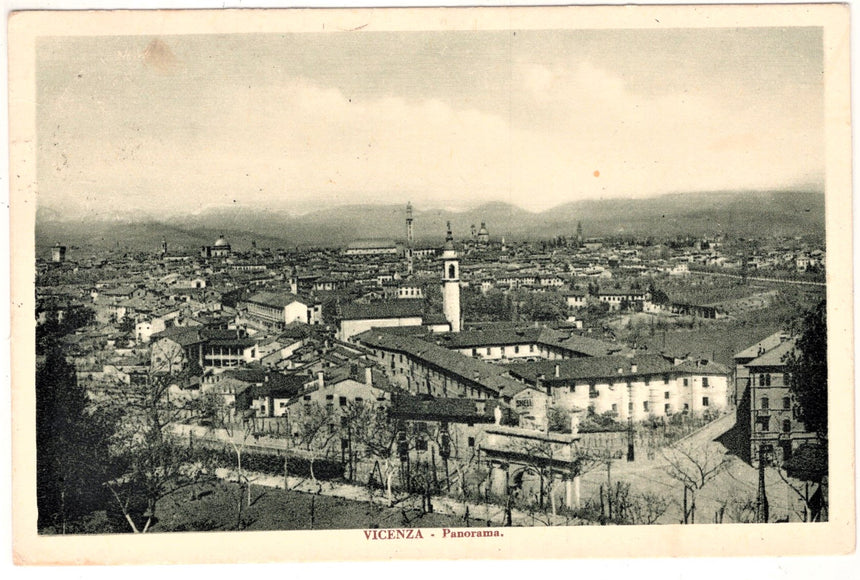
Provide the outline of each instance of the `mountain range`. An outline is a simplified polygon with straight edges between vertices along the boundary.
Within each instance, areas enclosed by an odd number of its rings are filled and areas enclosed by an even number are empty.
[[[825,197],[821,191],[745,191],[681,193],[642,199],[605,199],[570,202],[536,214],[508,203],[493,202],[462,211],[414,208],[414,231],[417,243],[437,243],[445,236],[446,222],[450,220],[455,238],[468,238],[472,224],[479,228],[484,221],[493,239],[545,239],[562,235],[573,236],[580,221],[586,238],[622,234],[640,236],[708,235],[725,234],[744,237],[824,235]],[[40,249],[58,242],[75,247],[115,246],[132,250],[153,251],[164,238],[172,249],[197,249],[223,234],[237,250],[249,249],[253,239],[259,247],[342,246],[357,239],[378,238],[405,240],[405,207],[401,205],[347,205],[313,212],[298,216],[282,211],[249,207],[213,208],[195,214],[137,218],[132,215],[119,216],[113,220],[63,219],[62,210],[39,207],[36,223],[36,244]]]

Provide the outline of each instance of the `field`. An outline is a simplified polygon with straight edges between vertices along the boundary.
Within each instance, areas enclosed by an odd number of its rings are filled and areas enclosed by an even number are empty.
[[[436,513],[421,514],[420,510],[397,506],[389,508],[368,503],[323,495],[316,495],[261,486],[251,486],[251,506],[243,513],[242,530],[270,530],[353,529],[412,527],[462,527],[466,525],[462,518]],[[238,488],[233,484],[218,482],[196,490],[195,494],[186,489],[165,498],[159,503],[157,510],[159,519],[151,531],[157,532],[180,531],[229,531],[237,529],[237,510]],[[485,523],[473,518],[469,523],[475,527]]]
[[[607,324],[614,329],[616,337],[628,344],[658,352],[665,352],[676,355],[688,354],[709,359],[732,367],[735,354],[777,331],[787,329],[792,321],[798,320],[806,310],[814,306],[823,296],[822,292],[783,287],[776,291],[772,290],[763,293],[761,288],[754,289],[757,294],[731,300],[734,316],[715,320],[698,319],[687,316],[665,316],[640,313],[620,316]],[[765,295],[768,300],[767,305],[755,302]]]

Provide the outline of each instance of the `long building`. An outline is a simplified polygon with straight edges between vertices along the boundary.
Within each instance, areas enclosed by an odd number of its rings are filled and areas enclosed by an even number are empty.
[[[591,408],[595,414],[615,413],[618,419],[640,421],[682,413],[692,415],[723,412],[728,406],[728,369],[721,364],[706,360],[682,361],[677,364],[673,360],[657,354],[630,356],[603,356],[555,361],[527,362],[510,366],[510,375],[552,395],[554,404],[568,411],[583,411]]]
[[[370,350],[369,357],[381,365],[395,385],[413,394],[427,394],[437,397],[457,397],[478,399],[509,398],[527,386],[509,376],[505,367],[472,358],[416,337],[387,332],[383,329],[374,328],[355,337],[356,342]]]
[[[547,359],[565,359],[608,355],[622,353],[627,350],[625,346],[602,341],[567,332],[541,327],[524,327],[520,328],[494,328],[441,334],[434,340],[440,345],[474,358],[504,362],[509,361],[533,361]]]

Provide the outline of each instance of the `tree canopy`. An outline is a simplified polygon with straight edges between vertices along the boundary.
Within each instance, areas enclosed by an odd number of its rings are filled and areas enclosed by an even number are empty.
[[[804,316],[795,330],[798,334],[795,350],[785,357],[788,385],[796,400],[798,417],[804,424],[807,431],[814,432],[823,440],[827,440],[828,424],[828,381],[826,301],[822,301]]]
[[[75,529],[82,518],[104,504],[104,491],[101,485],[103,473],[110,470],[108,455],[109,440],[115,428],[116,417],[91,405],[86,392],[77,382],[74,366],[68,363],[59,348],[53,347],[47,353],[44,364],[36,370],[36,438],[38,526],[40,530],[64,533]]]

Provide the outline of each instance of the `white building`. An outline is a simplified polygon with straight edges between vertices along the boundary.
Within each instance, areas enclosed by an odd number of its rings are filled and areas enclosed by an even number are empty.
[[[726,410],[729,404],[728,369],[723,365],[710,361],[684,361],[677,365],[660,355],[638,355],[633,357],[621,356],[597,357],[533,363],[524,363],[510,367],[512,374],[528,383],[551,389],[554,404],[570,412],[592,409],[595,414],[615,413],[619,420],[626,421],[629,416],[636,422],[655,417],[666,417],[679,413],[701,416],[707,412],[717,413]]]
[[[259,292],[248,298],[245,303],[249,317],[265,323],[285,325],[294,322],[311,323],[310,318],[314,315],[309,310],[307,303],[297,296],[289,292]]]
[[[442,253],[443,265],[443,277],[442,288],[443,310],[446,320],[450,323],[452,332],[459,332],[461,327],[460,294],[459,260],[453,242],[453,238],[449,221],[445,245]]]

